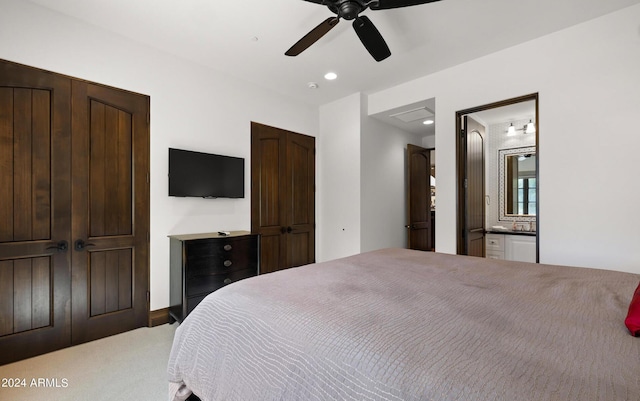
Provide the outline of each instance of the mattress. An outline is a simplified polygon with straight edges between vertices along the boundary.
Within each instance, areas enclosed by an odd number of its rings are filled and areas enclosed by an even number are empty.
[[[207,296],[177,329],[168,367],[171,400],[181,400],[192,392],[204,401],[261,400],[537,400],[640,400],[640,339],[630,336],[623,323],[631,297],[640,279],[638,275],[614,271],[496,260],[400,249],[386,249],[253,277],[230,285]]]

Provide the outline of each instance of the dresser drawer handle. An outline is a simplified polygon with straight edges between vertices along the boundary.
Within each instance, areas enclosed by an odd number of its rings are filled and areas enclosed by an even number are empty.
[[[229,278],[227,278],[223,281],[225,285],[229,284],[233,281]]]
[[[233,247],[229,244],[225,244],[227,245],[224,245],[223,249],[226,251],[230,251],[232,248]]]
[[[224,266],[226,267],[230,267],[232,265],[232,261],[228,260],[225,260],[223,263]]]

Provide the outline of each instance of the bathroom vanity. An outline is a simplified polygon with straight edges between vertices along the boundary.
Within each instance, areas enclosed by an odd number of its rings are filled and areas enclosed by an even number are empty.
[[[498,232],[492,231],[488,231],[486,235],[486,251],[485,255],[488,258],[530,262],[536,263],[536,232],[512,231],[502,231]]]

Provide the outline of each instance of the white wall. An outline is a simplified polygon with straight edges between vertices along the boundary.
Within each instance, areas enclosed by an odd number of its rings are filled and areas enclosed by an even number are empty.
[[[134,42],[33,4],[16,0],[1,0],[0,23],[0,58],[68,75],[149,95],[151,102],[151,310],[169,306],[169,255],[167,234],[250,229],[250,185],[249,178],[250,136],[250,122],[255,121],[316,137],[318,126],[318,113],[316,108],[308,107],[248,84]],[[246,196],[244,200],[210,200],[167,197],[167,150],[169,146],[245,157]]]
[[[640,273],[637,214],[640,192],[637,176],[637,155],[640,148],[640,135],[635,124],[640,118],[640,4],[622,10],[503,51],[373,94],[369,98],[369,115],[432,97],[436,97],[437,115],[436,139],[437,149],[438,218],[436,222],[437,250],[443,252],[456,253],[455,118],[456,111],[522,95],[539,92],[540,215],[539,220],[541,262],[611,269]]]
[[[357,93],[320,107],[319,137],[317,141],[317,179],[318,183],[317,188],[319,204],[318,225],[317,261],[323,261],[360,253],[360,236],[361,230],[360,207],[361,191],[360,187],[361,161],[361,147],[360,143],[361,121],[361,94]]]
[[[407,223],[406,196],[406,152],[407,144],[422,146],[422,137],[399,129],[370,117],[362,116],[361,149],[361,252],[390,247],[407,247],[407,229],[403,226]]]
[[[371,250],[389,247],[406,247],[406,242],[405,157],[407,143],[421,145],[424,139],[367,116],[367,96],[357,93],[320,107],[320,130],[318,144],[318,171],[319,215],[317,261],[329,260]]]

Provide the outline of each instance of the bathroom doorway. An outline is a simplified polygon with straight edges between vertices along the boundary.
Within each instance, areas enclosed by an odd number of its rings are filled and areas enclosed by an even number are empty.
[[[505,235],[518,235],[514,251],[528,253],[529,260],[539,262],[539,245],[538,158],[538,94],[535,93],[456,112],[457,186],[457,254],[483,257],[487,256],[487,236],[497,232]],[[526,177],[513,177],[512,171],[518,167],[509,161],[528,157],[529,164],[533,164],[533,168],[528,169]],[[532,241],[524,245],[524,239]],[[523,194],[527,195],[524,202]]]

